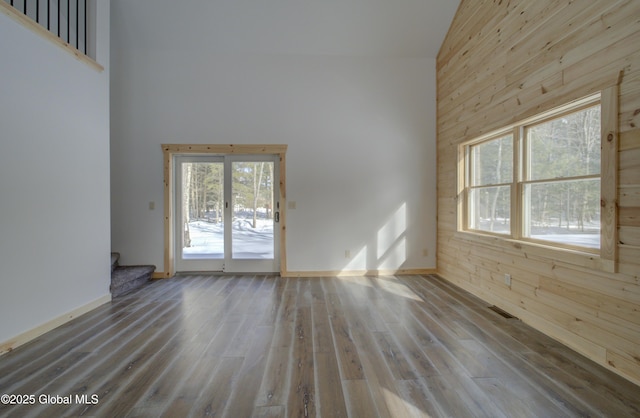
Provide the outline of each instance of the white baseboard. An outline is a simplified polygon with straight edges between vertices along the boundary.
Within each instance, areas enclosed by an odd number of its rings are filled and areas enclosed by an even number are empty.
[[[15,337],[1,343],[0,344],[0,355],[4,354],[34,339],[47,332],[64,324],[69,321],[82,315],[102,305],[111,301],[111,294],[106,295],[67,313],[59,316],[51,320],[32,329],[20,334]]]

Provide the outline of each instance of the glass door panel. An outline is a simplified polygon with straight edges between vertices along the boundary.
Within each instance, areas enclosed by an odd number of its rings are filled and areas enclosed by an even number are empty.
[[[222,270],[225,256],[224,235],[224,161],[207,161],[200,157],[181,157],[177,159],[176,180],[176,245],[177,249],[176,268],[180,271],[209,271]]]
[[[276,260],[276,239],[277,233],[276,222],[279,215],[277,205],[277,178],[276,161],[273,156],[235,156],[229,158],[230,162],[229,170],[230,184],[230,216],[231,222],[229,251],[231,255],[226,267],[233,271],[262,271],[267,272],[280,270]]]
[[[232,162],[232,215],[233,219],[231,236],[232,242],[232,258],[237,259],[274,259],[274,221],[273,210],[274,192],[273,183],[274,163],[267,161],[257,162]]]

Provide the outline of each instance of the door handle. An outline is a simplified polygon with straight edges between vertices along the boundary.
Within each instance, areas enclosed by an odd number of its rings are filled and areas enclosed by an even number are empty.
[[[279,217],[280,219],[279,212],[275,212],[274,216],[274,220],[277,224],[279,221]]]

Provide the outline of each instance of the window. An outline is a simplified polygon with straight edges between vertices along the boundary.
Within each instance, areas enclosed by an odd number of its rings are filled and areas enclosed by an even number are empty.
[[[512,134],[508,134],[469,146],[470,159],[469,164],[469,228],[489,232],[504,234],[510,234],[511,228],[511,192],[513,180],[513,146],[514,138]]]
[[[603,246],[610,247],[616,230],[615,216],[609,208],[615,205],[616,176],[615,155],[617,151],[616,127],[617,121],[617,87],[604,95],[593,95],[460,145],[460,189],[463,200],[460,206],[459,230],[599,254]],[[615,251],[606,248],[606,259],[615,259]],[[607,145],[603,148],[603,131]],[[606,176],[606,184],[601,184]]]
[[[523,165],[524,171],[522,201],[523,223],[522,237],[575,246],[599,249],[600,245],[600,168],[601,162],[600,103],[582,109],[572,110],[568,113],[524,127]]]

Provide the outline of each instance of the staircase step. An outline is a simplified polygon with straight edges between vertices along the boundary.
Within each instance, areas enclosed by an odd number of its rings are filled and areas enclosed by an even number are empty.
[[[113,271],[111,277],[111,293],[114,298],[125,294],[142,286],[151,280],[153,272],[154,272],[156,267],[152,265],[138,265],[136,266],[117,266]]]

